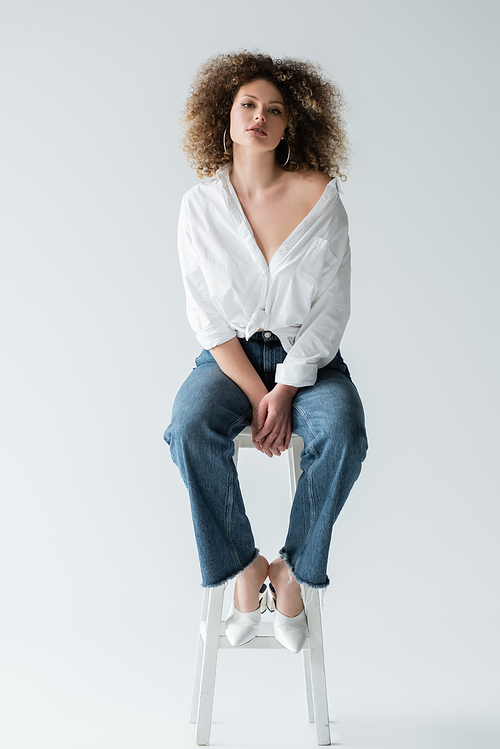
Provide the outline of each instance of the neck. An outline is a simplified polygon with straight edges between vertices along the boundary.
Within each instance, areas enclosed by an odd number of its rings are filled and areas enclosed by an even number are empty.
[[[237,193],[250,198],[269,189],[282,177],[284,170],[276,163],[274,151],[257,153],[234,142],[233,147],[233,164],[230,179]]]

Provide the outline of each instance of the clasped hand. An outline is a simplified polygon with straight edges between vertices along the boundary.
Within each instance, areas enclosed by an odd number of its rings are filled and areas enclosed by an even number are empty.
[[[277,384],[272,391],[265,395],[257,406],[253,406],[252,433],[252,438],[254,446],[269,457],[278,456],[284,451],[288,449],[292,433],[292,425],[291,412],[293,397],[297,391],[295,387]]]

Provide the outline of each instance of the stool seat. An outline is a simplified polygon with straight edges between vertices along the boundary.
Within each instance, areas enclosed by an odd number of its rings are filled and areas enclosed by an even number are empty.
[[[284,649],[280,643],[274,638],[272,622],[262,622],[254,639],[238,648],[232,648],[225,635],[225,621],[221,618],[226,584],[213,588],[205,588],[199,635],[197,661],[191,710],[190,723],[196,723],[196,743],[201,746],[209,745],[215,684],[218,649],[230,648],[234,650],[246,649]],[[307,710],[309,722],[316,724],[317,744],[321,746],[331,745],[321,617],[320,595],[318,590],[312,590],[311,600],[307,608],[308,635],[303,651]],[[300,473],[300,459],[303,443],[299,435],[293,434],[288,448],[290,493],[292,503]],[[240,448],[253,447],[251,427],[245,427],[234,440],[235,447],[234,461],[237,466]]]

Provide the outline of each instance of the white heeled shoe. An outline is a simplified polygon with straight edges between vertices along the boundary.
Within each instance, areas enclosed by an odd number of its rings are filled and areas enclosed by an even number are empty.
[[[239,647],[249,642],[256,636],[261,619],[261,615],[266,609],[266,586],[264,583],[259,591],[259,604],[256,610],[247,613],[241,612],[234,606],[234,601],[231,605],[227,619],[226,618],[225,632],[227,639],[233,647]]]
[[[286,649],[295,654],[299,653],[303,648],[306,642],[308,634],[307,620],[304,608],[299,614],[294,617],[287,617],[278,610],[276,606],[276,591],[270,583],[267,595],[267,607],[269,611],[274,612],[273,628],[276,640]]]

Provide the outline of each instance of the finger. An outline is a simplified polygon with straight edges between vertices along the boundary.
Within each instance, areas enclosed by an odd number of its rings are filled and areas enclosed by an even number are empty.
[[[264,447],[272,451],[274,455],[280,455],[285,450],[284,443],[284,438],[281,432],[277,432],[277,433],[270,435],[268,439],[263,441],[262,443]]]
[[[256,422],[255,419],[252,423],[252,441],[255,448],[261,452],[265,452],[265,451],[262,445],[262,441],[258,439],[258,431],[256,426]]]
[[[260,448],[262,453],[263,452],[266,456],[270,457],[273,457],[273,454],[271,450],[260,443]]]
[[[262,427],[258,431],[256,437],[258,440],[263,441],[269,438],[275,428],[270,418],[267,417]]]
[[[256,421],[255,418],[252,422],[251,426],[252,432],[252,440],[254,444],[257,444],[258,439],[257,441],[258,430]]]
[[[258,439],[258,434],[260,430],[259,425],[259,417],[260,403],[259,408],[255,411],[253,413],[252,421],[251,425],[252,433],[252,440],[255,444]]]
[[[261,430],[265,424],[268,412],[268,406],[264,397],[260,402],[257,415],[257,426],[258,430]]]
[[[264,450],[262,444],[262,440],[259,440],[257,436],[258,432],[256,428],[254,431],[254,426],[252,423],[252,440],[254,447],[260,451],[260,452],[264,452]]]
[[[277,444],[277,448],[280,452],[280,455],[286,451],[288,449],[285,441],[280,442],[282,443]]]
[[[268,411],[263,427],[257,432],[257,439],[264,441],[274,441],[280,433],[284,433],[283,426],[281,419],[277,420],[275,415],[269,414]]]
[[[273,448],[273,442],[268,440],[269,439],[261,439],[263,440],[258,440],[257,443],[260,447],[261,451],[269,457],[273,457],[274,453]]]
[[[257,436],[257,439],[268,447],[271,447],[276,441],[279,437],[280,432],[274,427],[269,427],[268,429],[264,429],[259,432]]]

